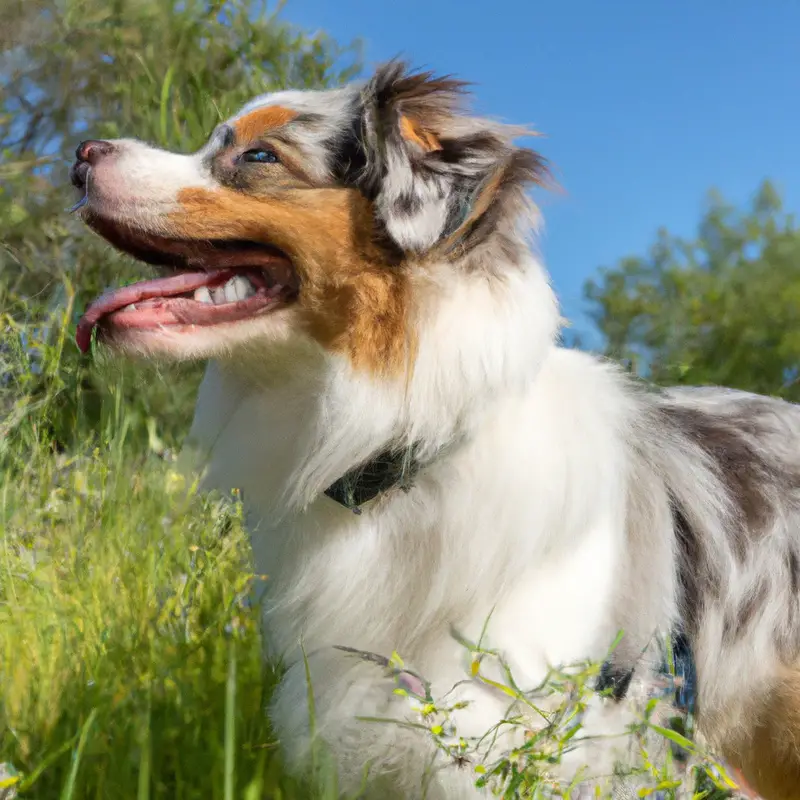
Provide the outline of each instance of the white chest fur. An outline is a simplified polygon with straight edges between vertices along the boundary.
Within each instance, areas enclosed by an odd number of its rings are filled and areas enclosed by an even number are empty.
[[[202,390],[192,437],[210,451],[208,484],[222,491],[238,488],[244,497],[258,573],[270,575],[264,606],[271,646],[286,655],[295,648],[301,635],[310,650],[337,644],[388,653],[396,648],[420,668],[442,669],[447,661],[454,665],[445,672],[456,679],[461,660],[453,662],[458,647],[449,636],[451,626],[475,641],[490,614],[487,645],[505,650],[522,683],[539,681],[547,663],[563,663],[601,654],[615,634],[609,611],[623,544],[624,518],[621,484],[613,476],[624,474],[623,464],[614,463],[613,426],[595,424],[603,409],[592,405],[589,394],[569,385],[575,369],[569,354],[557,352],[529,393],[500,401],[461,448],[425,472],[411,493],[394,492],[369,504],[358,517],[322,495],[301,511],[281,507],[288,476],[295,473],[315,405],[296,383],[257,393],[212,365]],[[604,463],[591,463],[602,452]]]

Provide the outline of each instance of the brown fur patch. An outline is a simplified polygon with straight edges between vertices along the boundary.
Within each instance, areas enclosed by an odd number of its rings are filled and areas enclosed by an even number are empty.
[[[746,780],[765,800],[800,800],[800,671],[786,669],[764,703],[757,724],[745,741],[727,747],[724,756],[739,769]]]
[[[280,127],[295,119],[298,115],[296,111],[278,106],[270,106],[256,109],[233,122],[233,126],[236,133],[237,140],[242,143],[255,141],[269,131]]]
[[[402,116],[400,120],[400,130],[401,134],[406,141],[412,142],[427,152],[433,152],[442,150],[442,146],[435,134],[422,128],[419,124],[407,116]]]
[[[229,190],[186,189],[179,194],[181,210],[173,214],[169,222],[171,235],[191,238],[240,239],[270,244],[279,248],[291,258],[302,282],[298,307],[308,332],[327,349],[345,354],[357,369],[380,375],[399,375],[409,367],[414,351],[408,323],[409,283],[402,266],[390,264],[390,255],[375,243],[371,204],[357,191],[341,189],[288,190],[272,197],[252,197]]]

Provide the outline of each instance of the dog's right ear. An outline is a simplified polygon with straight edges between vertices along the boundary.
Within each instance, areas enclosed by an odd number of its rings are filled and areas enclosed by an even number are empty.
[[[346,182],[359,188],[373,203],[376,219],[385,234],[404,253],[415,257],[433,251],[437,246],[464,245],[467,236],[472,246],[493,232],[500,208],[510,212],[509,202],[517,204],[529,183],[539,182],[546,168],[537,153],[513,145],[514,136],[530,133],[522,129],[464,115],[461,104],[468,84],[451,78],[409,71],[405,63],[394,61],[380,68],[361,90],[348,150]]]
[[[411,72],[405,63],[393,61],[379,68],[361,92],[361,110],[358,133],[363,150],[364,161],[358,183],[363,192],[374,202],[378,219],[391,239],[405,252],[419,254],[433,247],[446,230],[450,213],[449,202],[453,181],[442,168],[443,148],[439,136],[457,112],[467,84],[448,77],[436,77],[430,73]]]

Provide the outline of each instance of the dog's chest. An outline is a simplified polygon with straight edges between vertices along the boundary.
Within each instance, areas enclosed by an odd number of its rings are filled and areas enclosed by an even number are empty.
[[[250,507],[248,518],[257,573],[267,575],[262,603],[269,647],[282,656],[295,651],[301,638],[308,650],[317,652],[340,645],[388,656],[395,650],[445,692],[465,675],[471,657],[454,635],[504,653],[518,683],[531,688],[541,682],[549,665],[576,663],[588,658],[603,658],[618,629],[611,611],[617,579],[615,532],[600,522],[573,546],[528,563],[487,548],[487,542],[466,545],[473,530],[449,528],[440,511],[403,498],[403,508],[357,516],[338,507],[326,497],[302,515],[271,527],[256,508]]]
[[[265,575],[263,604],[269,646],[281,655],[296,650],[300,637],[311,651],[343,645],[388,655],[395,649],[420,668],[440,676],[443,682],[460,679],[468,655],[452,636],[453,631],[476,643],[485,630],[483,645],[505,651],[520,683],[538,683],[548,665],[603,657],[617,630],[611,611],[619,574],[623,537],[617,504],[603,499],[612,495],[597,476],[578,494],[570,490],[571,468],[562,443],[546,426],[534,426],[535,415],[507,410],[450,464],[427,471],[408,495],[398,490],[369,503],[360,517],[321,495],[302,513],[280,510],[280,496],[297,462],[297,443],[302,440],[302,405],[284,400],[267,406],[216,381],[207,381],[192,432],[210,455],[208,485],[223,491],[240,488],[245,502],[257,574]]]

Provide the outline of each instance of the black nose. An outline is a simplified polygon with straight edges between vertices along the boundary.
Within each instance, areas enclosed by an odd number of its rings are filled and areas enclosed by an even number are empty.
[[[100,159],[114,152],[114,145],[110,142],[99,140],[87,140],[80,143],[76,150],[76,161],[70,169],[70,179],[73,185],[82,190],[86,188],[88,174],[92,166],[97,164]]]
[[[113,144],[107,141],[97,140],[87,140],[80,143],[76,150],[76,157],[78,162],[85,162],[91,165],[96,164],[99,159],[113,152],[114,148]]]

